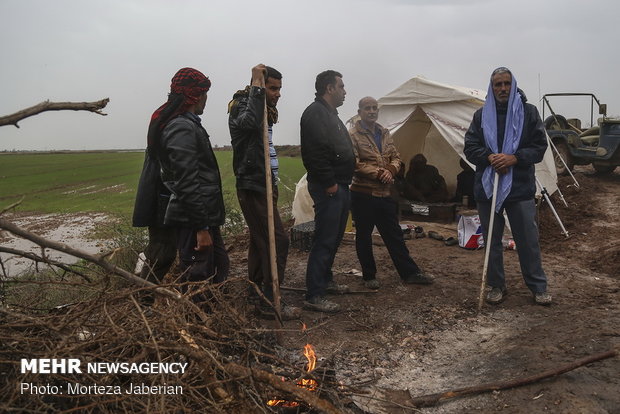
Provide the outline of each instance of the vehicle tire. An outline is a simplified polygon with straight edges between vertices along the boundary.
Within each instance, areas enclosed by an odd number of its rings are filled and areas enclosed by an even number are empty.
[[[593,162],[592,164],[595,170],[598,174],[608,174],[614,171],[616,167],[616,166],[605,164],[601,164],[597,162]]]
[[[563,141],[555,141],[554,143],[558,152],[554,152],[554,161],[557,175],[568,175],[573,168],[574,162],[573,158],[571,154],[567,143]],[[559,158],[558,153],[559,153],[562,159]],[[561,162],[563,158],[564,162]]]
[[[565,117],[561,115],[556,115],[555,117],[552,115],[545,119],[544,123],[545,129],[550,130],[558,130],[569,129],[570,127]]]

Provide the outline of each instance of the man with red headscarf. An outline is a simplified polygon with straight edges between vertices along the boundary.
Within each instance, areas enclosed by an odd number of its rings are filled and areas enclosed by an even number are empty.
[[[178,251],[183,282],[194,282],[207,280],[222,281],[227,278],[229,262],[219,228],[224,222],[224,207],[219,169],[207,134],[199,117],[204,111],[211,82],[203,73],[191,68],[183,68],[176,73],[172,80],[168,101],[154,112],[149,125],[147,155],[139,186],[134,213],[134,226],[149,226],[150,243],[166,247],[151,249],[165,251],[165,259],[169,258],[170,246],[175,244]],[[147,261],[154,263],[147,247]]]

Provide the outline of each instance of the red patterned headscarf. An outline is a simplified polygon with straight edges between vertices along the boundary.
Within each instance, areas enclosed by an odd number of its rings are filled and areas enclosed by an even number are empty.
[[[174,76],[171,81],[170,92],[168,96],[168,101],[159,107],[152,115],[147,136],[148,144],[148,148],[158,147],[159,143],[159,138],[168,121],[187,110],[192,105],[196,104],[202,95],[210,89],[211,83],[208,77],[196,69],[186,67],[179,70]]]
[[[209,79],[204,74],[197,70],[192,68],[182,68],[173,76],[171,83],[171,93],[184,95],[186,98],[186,104],[191,105],[197,103],[201,95],[210,89],[211,83]]]

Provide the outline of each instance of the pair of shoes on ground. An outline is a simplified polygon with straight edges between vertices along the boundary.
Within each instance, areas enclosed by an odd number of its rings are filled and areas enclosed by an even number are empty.
[[[345,294],[350,292],[350,289],[348,285],[341,284],[337,284],[334,280],[330,281],[329,280],[326,290],[327,293],[336,294]]]
[[[444,243],[446,246],[450,246],[457,245],[459,240],[454,237],[447,237],[449,238],[445,239]]]
[[[439,241],[443,241],[444,239],[444,237],[436,232],[434,231],[429,231],[428,233],[428,237]]]
[[[304,309],[320,312],[331,313],[336,313],[340,311],[340,305],[336,303],[332,302],[328,300],[323,296],[316,296],[311,298],[304,301]]]
[[[490,304],[498,304],[502,302],[507,294],[507,291],[505,287],[501,288],[497,287],[493,287],[486,295],[486,302]],[[546,306],[550,305],[552,302],[552,296],[546,292],[539,292],[534,294],[534,302],[539,305]]]
[[[406,284],[414,284],[429,285],[435,282],[434,281],[433,277],[429,275],[422,272],[417,273],[408,275],[400,280]]]

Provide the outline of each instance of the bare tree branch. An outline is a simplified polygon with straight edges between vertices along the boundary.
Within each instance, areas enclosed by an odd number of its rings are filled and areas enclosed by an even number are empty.
[[[82,250],[76,249],[59,242],[49,240],[30,232],[14,224],[7,220],[0,218],[0,229],[4,229],[14,234],[31,241],[43,248],[49,248],[69,254],[96,264],[108,271],[119,276],[128,281],[139,286],[148,287],[156,287],[155,291],[169,297],[175,299],[179,299],[181,295],[177,292],[162,288],[125,270],[113,265],[102,258],[88,253]]]
[[[88,282],[92,282],[90,278],[86,275],[80,272],[61,262],[56,261],[48,258],[37,255],[31,252],[0,246],[0,252],[14,255],[26,258],[33,261],[46,263],[57,267],[63,270],[77,275],[83,278]]]
[[[18,128],[19,128],[18,122],[28,117],[47,111],[71,110],[80,111],[90,111],[104,116],[108,115],[100,111],[106,106],[109,101],[109,97],[99,101],[91,102],[51,102],[47,100],[36,105],[22,110],[10,115],[0,117],[0,126],[13,125]]]

